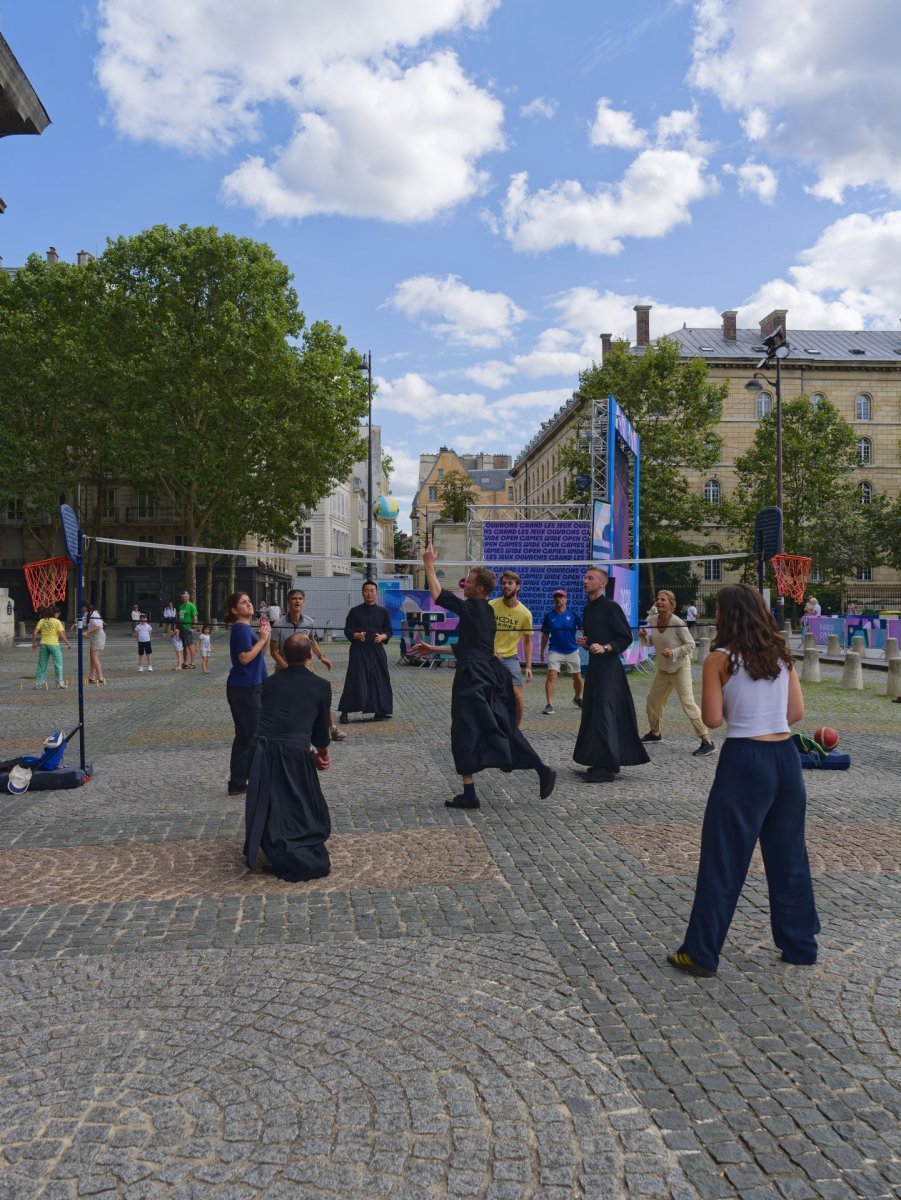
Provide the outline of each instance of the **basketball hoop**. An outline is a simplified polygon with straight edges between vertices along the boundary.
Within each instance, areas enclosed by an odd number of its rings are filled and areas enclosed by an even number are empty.
[[[776,577],[777,591],[780,596],[790,595],[798,604],[802,601],[809,581],[812,563],[812,559],[808,557],[782,553],[773,555],[770,561]]]
[[[63,601],[66,597],[67,577],[69,562],[68,557],[58,557],[25,564],[23,568],[32,604],[36,612],[54,603]]]

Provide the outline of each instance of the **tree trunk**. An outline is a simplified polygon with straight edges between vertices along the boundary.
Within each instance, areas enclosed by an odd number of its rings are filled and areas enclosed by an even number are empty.
[[[206,568],[205,577],[204,599],[202,611],[204,615],[203,619],[205,623],[211,624],[213,619],[212,601],[214,568],[220,560],[220,556],[209,555],[205,555]]]

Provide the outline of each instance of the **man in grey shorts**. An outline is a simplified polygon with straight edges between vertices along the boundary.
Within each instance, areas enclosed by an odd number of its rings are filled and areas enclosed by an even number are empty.
[[[275,664],[276,671],[287,668],[287,663],[282,652],[284,644],[294,633],[303,633],[310,639],[312,653],[310,663],[314,655],[330,672],[332,665],[331,661],[324,656],[315,634],[315,624],[312,617],[304,613],[305,593],[300,589],[294,589],[287,594],[287,612],[271,625],[270,652]],[[329,712],[331,741],[343,741],[348,736],[340,730],[335,722],[333,712]]]
[[[548,662],[548,672],[545,686],[546,704],[542,715],[552,715],[554,711],[553,702],[555,681],[561,670],[567,669],[572,676],[574,692],[573,702],[577,707],[582,708],[583,678],[581,672],[581,661],[576,635],[581,622],[574,612],[567,607],[567,593],[560,587],[553,594],[554,607],[543,619],[541,629],[540,661],[543,661],[549,643]]]

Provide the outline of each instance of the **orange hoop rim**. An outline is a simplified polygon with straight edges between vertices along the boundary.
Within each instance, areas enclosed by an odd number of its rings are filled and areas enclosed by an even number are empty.
[[[772,556],[770,561],[776,578],[778,594],[782,596],[789,595],[798,603],[802,601],[809,581],[812,564],[812,557],[781,552]]]
[[[33,607],[36,612],[50,604],[63,601],[66,596],[69,558],[64,556],[35,561],[22,565]]]

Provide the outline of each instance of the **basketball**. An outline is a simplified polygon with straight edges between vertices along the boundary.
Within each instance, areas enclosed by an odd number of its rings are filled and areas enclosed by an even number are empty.
[[[399,514],[399,506],[397,501],[394,497],[382,495],[378,497],[373,506],[373,516],[379,523],[388,524],[392,524],[397,521]]]
[[[816,729],[814,736],[814,740],[825,750],[830,751],[838,746],[840,738],[837,730],[828,726],[824,726]]]

